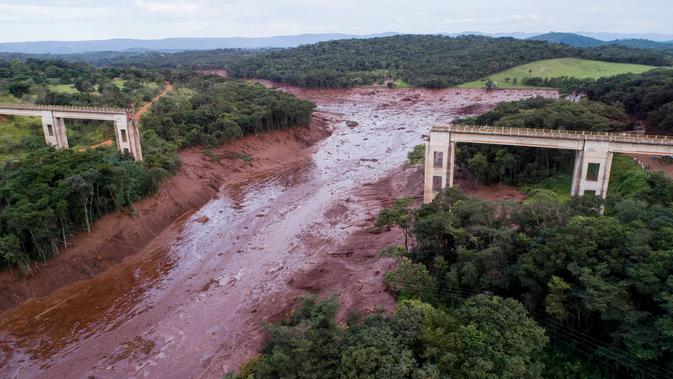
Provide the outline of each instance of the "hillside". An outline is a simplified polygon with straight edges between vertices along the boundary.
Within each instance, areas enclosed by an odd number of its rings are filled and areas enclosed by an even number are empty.
[[[594,79],[628,73],[640,73],[648,71],[656,67],[653,66],[633,64],[617,63],[589,60],[570,58],[560,58],[533,62],[502,71],[498,73],[491,75],[486,78],[467,83],[459,86],[465,88],[483,88],[487,79],[489,79],[495,83],[500,88],[520,88],[531,87],[524,81],[529,78],[556,78],[565,77],[583,79],[589,78]]]
[[[259,54],[235,60],[228,68],[230,75],[241,78],[262,78],[304,87],[318,88],[349,87],[396,81],[419,87],[440,88],[472,81],[503,70],[534,61],[553,58],[572,57],[631,63],[648,63],[656,65],[670,64],[671,59],[655,52],[613,47],[593,49],[581,49],[559,44],[540,41],[472,36],[449,37],[426,35],[401,35],[391,37],[362,40],[347,40],[326,42],[290,49]]]
[[[610,40],[603,40],[575,33],[567,33],[551,32],[527,38],[531,40],[545,41],[564,44],[569,46],[585,48],[604,46],[614,45],[637,49],[650,49],[668,51],[673,52],[673,41],[658,41],[642,38],[621,38]]]

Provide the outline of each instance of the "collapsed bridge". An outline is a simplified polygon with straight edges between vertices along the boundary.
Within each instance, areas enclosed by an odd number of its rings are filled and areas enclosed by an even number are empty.
[[[110,121],[114,122],[116,144],[120,152],[132,155],[137,162],[143,160],[139,134],[132,110],[117,108],[62,106],[26,104],[0,104],[0,114],[4,115],[41,117],[41,120],[46,143],[58,149],[65,149],[69,148],[64,119],[71,119]]]
[[[480,126],[447,125],[449,126],[436,126],[431,129],[429,140],[426,144],[425,155],[425,171],[424,202],[429,204],[444,187],[453,187],[456,143],[469,143],[547,148],[571,150],[576,151],[571,190],[571,196],[582,196],[587,192],[592,192],[596,195],[606,198],[613,154],[617,153],[651,155],[673,155],[673,137],[630,133],[617,133],[515,128]]]

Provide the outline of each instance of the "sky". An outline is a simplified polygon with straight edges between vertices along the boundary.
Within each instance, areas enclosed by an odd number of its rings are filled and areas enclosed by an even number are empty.
[[[365,34],[385,32],[418,33],[452,33],[468,31],[479,31],[487,33],[569,31],[632,33],[658,33],[673,34],[673,0],[559,0],[555,1],[511,0],[416,0],[412,1],[392,0],[190,0],[58,0],[52,1],[0,0],[0,42],[59,40],[90,40],[116,38],[158,39],[172,37],[226,37],[241,36],[254,37],[311,33],[334,33]]]

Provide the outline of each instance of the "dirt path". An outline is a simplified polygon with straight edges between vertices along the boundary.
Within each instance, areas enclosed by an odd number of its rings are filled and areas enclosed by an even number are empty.
[[[395,233],[371,235],[373,222],[380,209],[398,195],[421,193],[417,170],[403,167],[407,152],[419,142],[433,124],[445,123],[459,115],[487,110],[498,102],[539,95],[556,96],[551,91],[415,90],[364,89],[312,91],[284,88],[302,97],[315,100],[322,116],[333,126],[333,133],[313,148],[308,159],[301,151],[277,150],[273,138],[260,154],[270,159],[295,158],[294,162],[266,173],[243,173],[239,182],[222,187],[219,196],[184,218],[153,234],[150,242],[97,276],[65,287],[45,297],[25,303],[0,315],[0,364],[7,377],[99,377],[221,378],[224,372],[237,369],[242,362],[254,355],[263,337],[262,321],[278,319],[303,291],[338,293],[343,304],[342,315],[352,308],[370,310],[379,305],[391,309],[393,300],[383,289],[382,275],[391,262],[378,256],[378,249],[400,237]],[[203,167],[196,165],[184,169],[194,176],[203,175]],[[347,121],[358,123],[348,128]]]
[[[166,95],[170,92],[174,90],[173,84],[169,82],[165,82],[163,90],[156,96],[150,101],[146,103],[140,108],[136,111],[134,115],[134,119],[136,122],[140,122],[142,116],[151,109],[152,105],[158,101],[161,98]]]

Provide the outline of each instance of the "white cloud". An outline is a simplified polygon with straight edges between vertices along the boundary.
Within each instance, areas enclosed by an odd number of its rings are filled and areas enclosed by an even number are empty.
[[[162,12],[175,13],[190,12],[198,9],[198,6],[193,3],[178,1],[173,2],[149,1],[137,0],[136,5],[140,8],[144,10],[155,12]]]
[[[202,36],[260,36],[323,32],[335,32],[365,34],[392,31],[407,33],[457,33],[467,31],[497,32],[598,31],[631,33],[640,32],[671,33],[670,22],[673,17],[673,2],[669,0],[566,0],[562,2],[531,0],[414,0],[134,0],[0,0],[0,26],[0,41],[104,39],[102,38],[156,38]]]

